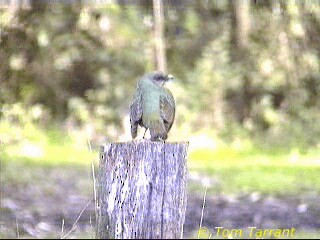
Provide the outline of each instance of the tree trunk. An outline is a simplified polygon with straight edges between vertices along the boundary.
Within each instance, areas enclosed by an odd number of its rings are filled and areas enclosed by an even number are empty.
[[[166,51],[164,33],[164,21],[163,4],[162,0],[153,0],[154,21],[154,35],[155,45],[156,65],[156,69],[165,73],[166,73],[167,69],[166,58]]]
[[[98,180],[97,213],[97,217],[96,238],[143,238],[147,239],[174,238],[182,238],[186,207],[186,182],[187,176],[186,159],[188,144],[187,142],[176,143],[156,142],[145,140],[119,143],[112,143],[102,146],[100,152],[100,164]]]
[[[230,0],[231,10],[232,8],[231,41],[231,47],[230,51],[231,55],[231,59],[236,65],[240,65],[242,70],[241,74],[242,79],[241,88],[239,88],[237,95],[236,103],[234,106],[235,111],[238,121],[242,123],[249,117],[251,109],[251,103],[252,99],[251,94],[251,85],[252,85],[250,77],[247,72],[250,72],[250,65],[248,53],[248,41],[250,30],[251,21],[250,18],[250,0]]]
[[[232,16],[232,42],[235,48],[235,51],[239,53],[240,50],[240,54],[237,54],[237,56],[233,56],[238,60],[240,59],[244,56],[240,56],[244,53],[242,53],[246,48],[248,44],[248,37],[251,23],[250,22],[250,0],[240,0],[242,1],[235,0],[231,0]]]

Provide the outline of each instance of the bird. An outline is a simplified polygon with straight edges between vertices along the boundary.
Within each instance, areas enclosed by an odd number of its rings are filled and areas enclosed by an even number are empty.
[[[139,125],[147,130],[150,130],[151,141],[157,141],[166,140],[175,118],[175,100],[170,90],[164,87],[164,83],[174,78],[171,74],[167,75],[159,71],[148,73],[138,80],[136,89],[130,108],[130,117],[131,133],[132,139],[136,139],[138,126]]]

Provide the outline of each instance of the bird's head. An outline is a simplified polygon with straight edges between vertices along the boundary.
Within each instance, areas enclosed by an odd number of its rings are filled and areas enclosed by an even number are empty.
[[[161,72],[155,72],[151,74],[151,78],[154,83],[161,86],[165,84],[164,83],[168,81],[173,79],[174,78],[171,74],[167,75],[166,75]]]

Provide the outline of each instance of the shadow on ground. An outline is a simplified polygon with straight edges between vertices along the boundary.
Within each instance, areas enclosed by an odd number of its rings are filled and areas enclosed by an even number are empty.
[[[30,182],[1,181],[1,206],[0,223],[1,229],[0,238],[62,238],[94,238],[94,205],[92,190],[91,171],[60,167],[47,169],[39,168],[28,169],[35,180]],[[299,231],[320,231],[320,196],[313,194],[298,196],[263,196],[258,193],[254,193],[234,196],[208,193],[206,198],[202,226],[206,227],[215,234],[215,227],[234,228],[245,228],[254,226],[258,228],[295,228]],[[202,194],[189,193],[184,233],[184,238],[196,237],[201,217],[203,202]],[[82,210],[82,214],[75,225],[74,224]]]

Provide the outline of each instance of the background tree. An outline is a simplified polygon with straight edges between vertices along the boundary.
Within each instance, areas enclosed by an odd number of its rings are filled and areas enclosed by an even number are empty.
[[[166,2],[161,8],[161,1],[148,2],[142,1],[131,2],[123,1],[97,6],[80,2],[69,4],[62,4],[32,0],[24,2],[7,1],[8,11],[2,7],[4,17],[1,23],[1,44],[0,57],[3,63],[0,67],[1,77],[1,101],[8,104],[22,102],[27,108],[39,104],[45,108],[54,122],[70,122],[80,126],[94,121],[94,129],[101,133],[106,126],[115,129],[121,129],[123,116],[127,113],[128,100],[125,92],[134,90],[136,78],[146,72],[155,68],[165,69],[168,60],[168,71],[177,77],[176,86],[180,89],[176,96],[183,109],[177,117],[177,125],[187,123],[190,133],[199,130],[199,126],[213,127],[219,133],[230,132],[231,125],[259,138],[265,134],[269,139],[276,138],[285,131],[289,139],[296,139],[305,134],[306,144],[315,144],[314,133],[315,124],[319,118],[316,110],[319,105],[319,47],[317,43],[319,39],[319,5],[306,2],[297,5],[294,1],[283,2],[279,1],[182,1]],[[112,130],[114,138],[119,134]]]
[[[163,4],[162,0],[153,0],[154,21],[154,33],[155,49],[156,65],[156,69],[165,73],[167,72],[166,54],[166,50],[164,34],[164,19],[163,8]]]

